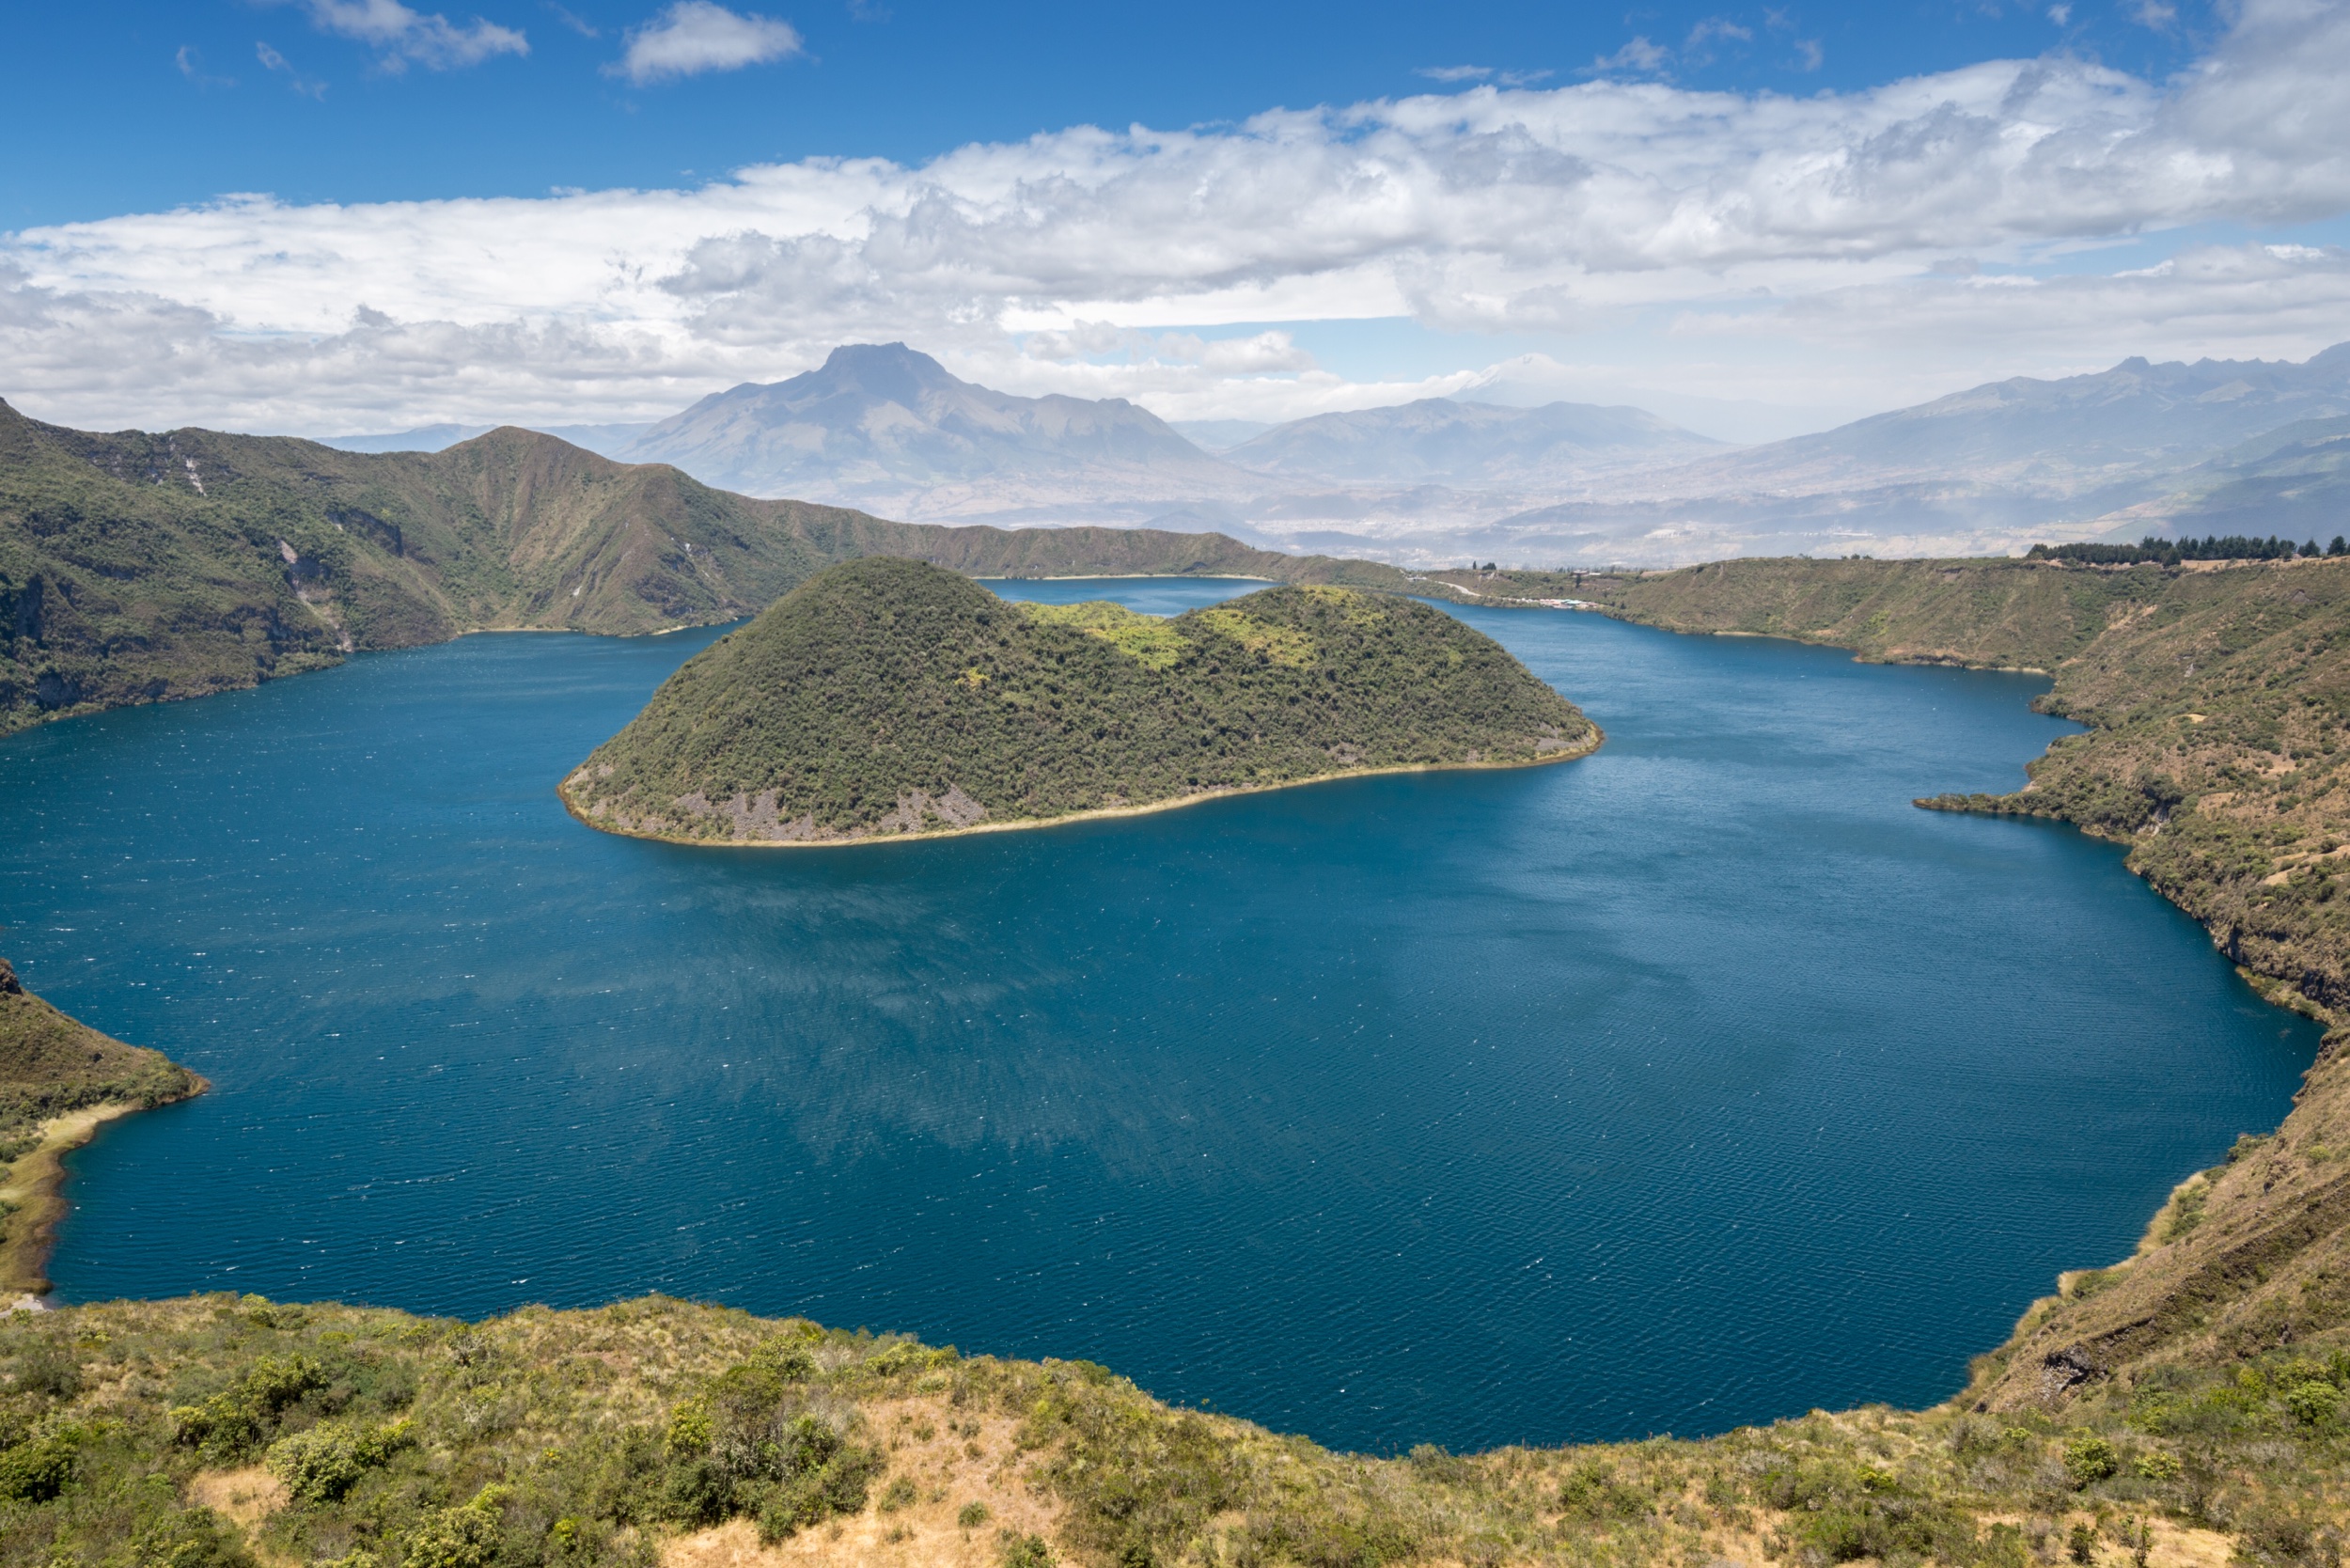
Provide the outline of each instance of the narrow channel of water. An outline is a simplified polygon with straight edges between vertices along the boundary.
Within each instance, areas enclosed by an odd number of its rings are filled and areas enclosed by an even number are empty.
[[[484,635],[204,701],[76,719],[0,743],[0,947],[55,1001],[124,1038],[165,1048],[216,1082],[203,1100],[114,1125],[81,1157],[54,1273],[72,1299],[230,1289],[473,1315],[661,1290],[1013,1355],[1099,1359],[1155,1391],[1363,1449],[1696,1434],[1825,1405],[1940,1398],[2058,1271],[2123,1255],[2171,1182],[2282,1117],[2315,1033],[2252,998],[2193,925],[2123,871],[2119,852],[2052,825],[1919,813],[1915,794],[2009,787],[2061,725],[2027,712],[2028,678],[1870,666],[1784,642],[1675,637],[1588,616],[1464,610],[1606,727],[1603,752],[1560,767],[1351,781],[1064,829],[833,852],[717,853],[605,838],[569,821],[551,786],[710,634],[639,640]],[[1255,584],[998,584],[1000,590],[1167,610]]]

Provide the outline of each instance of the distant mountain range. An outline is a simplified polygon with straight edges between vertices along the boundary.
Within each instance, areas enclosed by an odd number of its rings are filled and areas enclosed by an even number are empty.
[[[2054,380],[2013,378],[1810,435],[1740,448],[1699,435],[1638,408],[1560,402],[1531,409],[1433,400],[1262,426],[1242,420],[1169,423],[1127,400],[1015,397],[964,381],[904,344],[842,346],[819,368],[776,384],[737,385],[656,424],[555,427],[550,432],[626,462],[669,463],[708,483],[757,495],[843,505],[916,521],[1214,527],[1253,542],[1428,565],[1475,556],[1528,564],[1664,564],[1750,554],[1998,554],[2050,541],[2166,532],[2338,530],[2349,526],[2350,481],[2332,478],[2342,450],[2325,425],[2350,416],[2350,343],[2301,362],[2127,360],[2107,371]],[[434,448],[478,431],[446,426],[331,442],[350,449]]]
[[[1557,402],[1529,410],[1431,398],[1394,407],[1316,416],[1278,426],[1230,449],[1224,455],[1231,463],[1266,475],[1344,483],[1384,483],[1457,487],[1538,486],[1568,482],[1614,467],[1684,460],[1726,449],[1727,444],[1696,434],[1637,408]]]

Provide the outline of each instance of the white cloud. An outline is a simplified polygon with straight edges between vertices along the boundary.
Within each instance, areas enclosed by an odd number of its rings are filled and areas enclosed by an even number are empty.
[[[788,58],[805,52],[801,35],[788,23],[756,14],[736,13],[708,0],[678,0],[652,21],[629,31],[623,58],[606,70],[639,85],[711,71],[730,71]]]
[[[1651,71],[1657,70],[1670,57],[1670,52],[1643,36],[1635,36],[1611,55],[1598,57],[1593,62],[1592,71],[1597,71],[1622,70]]]
[[[440,14],[421,14],[397,0],[301,0],[302,7],[319,29],[376,47],[385,67],[396,71],[414,62],[437,71],[476,65],[499,55],[527,55],[529,46],[524,33],[477,18],[468,25],[458,25]]]
[[[1703,394],[1880,406],[2005,374],[2060,372],[2131,353],[2303,354],[2350,333],[2350,265],[2336,247],[2197,246],[2152,272],[2145,235],[2186,226],[2311,222],[2350,211],[2350,8],[2316,0],[2248,0],[2217,49],[2177,80],[2153,84],[2070,56],[1982,64],[1859,91],[1792,98],[1605,79],[1543,92],[1478,87],[1180,132],[1068,130],[1015,144],[966,147],[916,168],[869,158],[753,167],[702,188],[334,207],[237,196],[199,209],[34,229],[0,239],[0,392],[47,417],[104,426],[184,421],[283,429],[391,427],[440,418],[585,420],[655,416],[730,382],[789,375],[841,341],[904,338],[1009,389],[1132,396],[1176,416],[1257,416],[1426,394],[1475,370],[1408,381],[1335,376],[1267,323],[1405,316],[1447,332],[1563,333],[1590,375]],[[2095,246],[2135,246],[2101,272]]]
[[[1486,80],[1495,74],[1493,68],[1464,65],[1457,66],[1418,68],[1415,74],[1442,83],[1450,84]]]
[[[327,84],[321,80],[306,77],[281,53],[264,41],[256,44],[256,57],[264,70],[288,76],[290,88],[297,93],[321,100],[324,98]]]

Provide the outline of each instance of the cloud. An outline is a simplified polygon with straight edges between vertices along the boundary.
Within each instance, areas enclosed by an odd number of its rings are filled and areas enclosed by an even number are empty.
[[[602,38],[602,30],[554,0],[540,0],[544,8],[568,28],[585,38],[593,39]]]
[[[468,25],[457,25],[439,13],[422,14],[395,0],[300,0],[303,8],[320,30],[371,45],[386,68],[397,72],[412,62],[436,71],[473,66],[501,55],[527,55],[529,46],[524,33],[477,18]]]
[[[801,35],[788,23],[756,14],[736,13],[708,0],[678,0],[651,21],[629,31],[623,59],[606,68],[607,73],[624,76],[638,86],[711,71],[730,71],[784,59],[805,53]]]
[[[191,45],[182,45],[175,52],[175,65],[181,74],[200,87],[233,86],[237,85],[233,78],[212,75],[203,71],[200,52]]]
[[[265,70],[288,76],[290,89],[299,94],[322,101],[328,86],[324,81],[305,76],[281,53],[264,41],[256,44],[257,60]]]
[[[1808,72],[1819,71],[1824,63],[1824,52],[1820,41],[1815,39],[1796,39],[1794,45],[1798,54],[1798,69]]]
[[[1635,36],[1613,55],[1595,58],[1591,69],[1595,71],[1621,70],[1653,71],[1660,68],[1670,56],[1670,52],[1643,36]]]
[[[2306,0],[2245,0],[2225,36],[2189,71],[2154,83],[2062,53],[1798,98],[1606,78],[1544,91],[1473,86],[1177,132],[1073,128],[1010,144],[967,146],[916,167],[872,158],[751,166],[700,188],[353,205],[294,205],[261,196],[0,235],[0,391],[53,417],[108,426],[181,420],[295,429],[462,419],[643,417],[739,380],[771,380],[811,365],[838,341],[905,338],[998,385],[1147,398],[1163,413],[1261,416],[1403,386],[1334,376],[1266,323],[1405,317],[1444,333],[1563,334],[1642,383],[1741,398],[1801,384],[1808,401],[1884,403],[2003,375],[2165,353],[2301,355],[2350,333],[2350,262],[2322,244],[2289,252],[2150,242],[2164,231],[2315,222],[2350,210],[2350,8]]]
[[[1415,74],[1442,83],[1449,84],[1486,80],[1495,74],[1493,68],[1464,65],[1418,68]]]

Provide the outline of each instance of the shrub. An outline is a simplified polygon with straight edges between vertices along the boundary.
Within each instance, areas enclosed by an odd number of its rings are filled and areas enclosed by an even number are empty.
[[[39,1503],[58,1496],[70,1482],[82,1435],[78,1429],[68,1428],[35,1440],[22,1442],[0,1452],[0,1502]]]
[[[2092,1527],[2084,1522],[2076,1522],[2072,1525],[2068,1536],[2067,1550],[2070,1560],[2086,1568],[2095,1561],[2095,1534]]]
[[[2295,1383],[2285,1390],[2282,1399],[2287,1409],[2296,1421],[2305,1426],[2315,1427],[2330,1424],[2338,1415],[2343,1399],[2342,1391],[2328,1381],[2311,1379]]]
[[[269,1448],[264,1466],[286,1484],[292,1499],[310,1502],[337,1500],[349,1492],[369,1469],[383,1466],[396,1453],[415,1444],[412,1423],[402,1421],[373,1431],[357,1431],[337,1424],[324,1424],[282,1439]]]
[[[2176,1456],[2167,1452],[2157,1450],[2139,1455],[2136,1460],[2133,1466],[2138,1477],[2149,1482],[2165,1482],[2176,1480],[2183,1471],[2182,1463]]]
[[[135,1568],[256,1568],[255,1561],[237,1534],[207,1508],[172,1513],[139,1533],[132,1542],[131,1560]]]
[[[912,1480],[901,1476],[891,1482],[885,1491],[877,1506],[884,1512],[896,1512],[914,1503],[917,1497],[917,1490]]]
[[[2116,1475],[2120,1466],[2119,1452],[2109,1440],[2096,1435],[2084,1435],[2070,1441],[2064,1449],[2064,1467],[2076,1488],[2083,1488]]]
[[[1007,1541],[1001,1562],[1003,1568],[1054,1568],[1056,1560],[1048,1545],[1040,1536],[1029,1534],[1025,1536],[1015,1536]]]
[[[504,1545],[504,1521],[501,1510],[509,1489],[495,1485],[484,1487],[471,1501],[460,1507],[441,1510],[430,1515],[408,1535],[404,1557],[405,1568],[492,1568]]]
[[[176,1443],[196,1448],[204,1458],[218,1465],[242,1461],[260,1444],[285,1410],[304,1395],[325,1385],[324,1372],[313,1359],[298,1355],[282,1358],[266,1355],[259,1357],[238,1384],[194,1405],[177,1407],[170,1412]]]
[[[958,1511],[957,1524],[965,1529],[974,1529],[985,1524],[991,1515],[990,1510],[983,1502],[974,1501],[965,1504]]]

